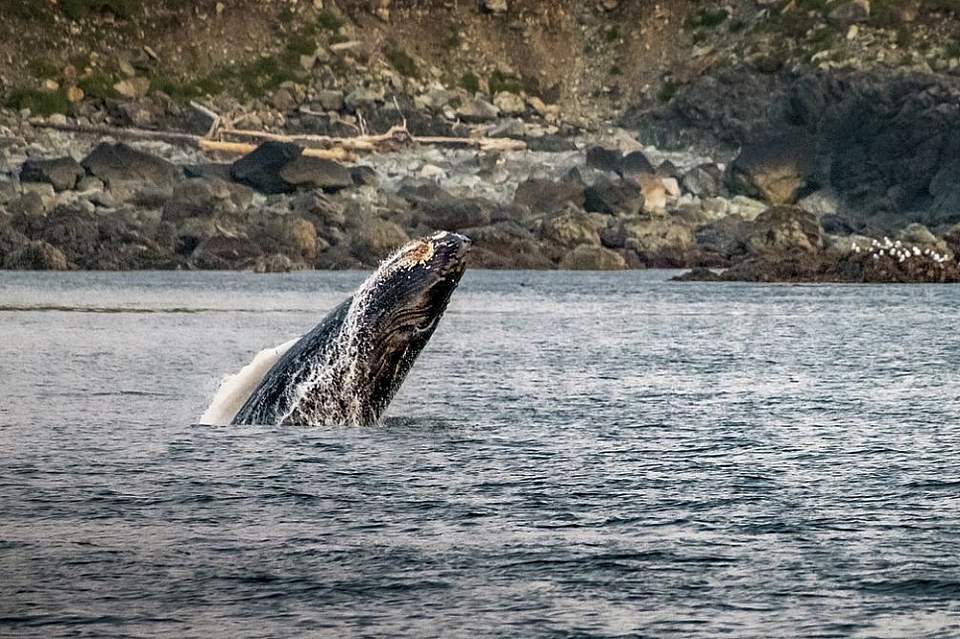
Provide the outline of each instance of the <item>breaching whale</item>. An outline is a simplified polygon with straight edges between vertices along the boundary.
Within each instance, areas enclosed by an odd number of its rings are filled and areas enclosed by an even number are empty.
[[[201,422],[215,423],[244,401],[229,422],[233,424],[290,425],[370,425],[378,422],[416,359],[432,335],[464,271],[470,239],[456,233],[442,232],[408,243],[383,262],[352,296],[331,311],[315,328],[297,341],[261,353],[241,374],[225,381]]]

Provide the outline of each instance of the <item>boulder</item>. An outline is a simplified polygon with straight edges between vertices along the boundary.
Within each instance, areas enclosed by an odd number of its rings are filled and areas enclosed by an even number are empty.
[[[620,170],[621,174],[624,178],[638,181],[646,177],[655,175],[656,171],[652,164],[642,151],[634,151],[624,156],[622,161]]]
[[[651,175],[640,175],[637,181],[644,203],[644,211],[653,215],[663,215],[666,209],[668,193],[662,179]]]
[[[680,182],[682,191],[700,198],[710,198],[718,196],[721,191],[723,175],[721,170],[716,164],[707,163],[696,166],[683,175]]]
[[[694,260],[695,250],[695,240],[692,228],[688,224],[669,218],[661,218],[647,219],[640,218],[622,221],[623,227],[624,247],[636,253],[644,264],[651,267],[680,267],[689,265]]]
[[[191,262],[197,268],[207,270],[220,270],[241,268],[252,265],[262,252],[256,244],[245,238],[220,235],[214,235],[201,242],[192,253]]]
[[[494,98],[493,105],[500,110],[501,114],[509,116],[522,115],[526,110],[526,105],[522,97],[507,91],[500,91]]]
[[[530,178],[517,185],[513,202],[516,205],[526,206],[530,211],[549,213],[559,211],[568,205],[572,205],[577,208],[582,208],[585,201],[585,188],[583,184],[575,180],[567,180],[557,181],[541,178]]]
[[[634,185],[622,180],[612,181],[602,176],[590,186],[585,189],[584,196],[584,207],[586,211],[622,216],[637,216],[643,211],[644,205],[643,193]]]
[[[492,225],[465,229],[461,231],[472,240],[473,246],[468,258],[470,266],[474,268],[507,269],[552,269],[555,265],[545,253],[543,244],[537,241],[529,231],[513,221],[502,221]]]
[[[797,133],[785,135],[766,141],[744,146],[737,158],[730,165],[727,177],[727,184],[732,192],[762,199],[772,205],[795,204],[804,190],[812,186],[815,168],[815,148],[807,136]]]
[[[224,212],[232,212],[238,209],[231,198],[231,191],[226,182],[216,178],[187,178],[174,189],[173,196],[164,203],[162,211],[162,220],[177,224],[189,218],[196,217],[215,217]]]
[[[626,262],[622,256],[614,251],[600,246],[580,245],[564,256],[559,265],[561,269],[576,270],[593,270],[597,271],[622,270],[627,268]]]
[[[272,141],[268,141],[260,145],[253,151],[234,162],[231,168],[231,175],[233,179],[264,193],[272,194],[289,192],[294,190],[294,186],[280,176],[281,171],[287,164],[300,157],[303,149],[295,144]]]
[[[483,100],[475,98],[468,98],[463,101],[456,112],[457,117],[467,122],[485,122],[494,120],[498,117],[500,112],[497,107]]]
[[[149,79],[142,77],[131,77],[121,80],[113,85],[113,89],[121,96],[128,99],[139,99],[145,97],[149,91],[150,83]]]
[[[376,105],[384,102],[384,93],[382,89],[378,90],[369,88],[362,87],[356,89],[348,94],[344,99],[344,104],[347,110],[351,112],[355,112],[360,109],[375,107]]]
[[[13,251],[5,256],[2,264],[4,269],[13,270],[41,270],[64,271],[68,270],[68,264],[65,256],[58,248],[45,241],[31,241],[27,245]]]
[[[88,173],[100,179],[111,189],[122,187],[123,183],[146,183],[156,188],[170,190],[183,176],[182,170],[166,160],[135,149],[123,143],[110,144],[105,142],[97,145],[81,163]]]
[[[592,168],[613,173],[619,173],[620,171],[623,158],[621,151],[617,149],[611,149],[600,146],[592,146],[586,150],[586,166]]]
[[[317,100],[322,109],[326,111],[339,111],[343,109],[345,104],[343,91],[333,90],[320,90],[317,95]]]
[[[870,0],[848,0],[839,4],[829,12],[828,18],[831,23],[841,26],[848,26],[852,24],[865,22],[869,20],[871,12],[871,7]]]
[[[502,14],[508,12],[508,5],[507,0],[481,0],[483,9],[489,13],[498,14]]]
[[[397,223],[372,216],[360,224],[356,230],[351,245],[351,253],[365,265],[372,266],[388,256],[395,250],[409,240],[407,233]]]
[[[355,185],[361,186],[363,185],[372,186],[376,186],[378,182],[378,175],[375,169],[369,166],[363,165],[352,166],[350,170],[352,179]]]
[[[787,206],[777,206],[770,208],[756,218],[752,229],[745,242],[747,249],[754,254],[766,254],[781,255],[795,252],[818,253],[824,247],[824,233],[815,215],[800,208]]]
[[[934,198],[927,215],[926,221],[933,225],[952,225],[960,222],[960,159],[954,159],[942,165],[932,179],[929,186],[929,193]]]
[[[27,160],[22,166],[20,176],[21,182],[42,182],[51,184],[57,192],[74,189],[78,182],[85,174],[84,168],[70,156],[47,160]]]
[[[279,177],[285,182],[297,188],[308,188],[319,189],[330,192],[334,192],[355,185],[350,169],[339,163],[332,160],[304,156],[302,155],[283,165],[279,172]]]
[[[560,213],[551,215],[544,219],[541,234],[542,239],[560,247],[572,248],[582,244],[600,246],[601,242],[596,222],[587,214],[572,210],[568,210]]]
[[[937,237],[924,225],[917,223],[912,223],[898,232],[895,237],[911,249],[915,246],[922,250],[926,249],[930,249],[942,254],[947,254],[951,252],[947,242],[943,239]]]

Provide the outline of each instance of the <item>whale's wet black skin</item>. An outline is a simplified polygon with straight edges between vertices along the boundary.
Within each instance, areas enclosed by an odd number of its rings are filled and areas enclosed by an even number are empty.
[[[233,419],[233,424],[348,425],[370,425],[378,422],[419,354],[431,337],[463,273],[470,240],[460,234],[442,232],[410,242],[381,264],[353,296],[334,309],[312,330],[290,348],[268,372]]]

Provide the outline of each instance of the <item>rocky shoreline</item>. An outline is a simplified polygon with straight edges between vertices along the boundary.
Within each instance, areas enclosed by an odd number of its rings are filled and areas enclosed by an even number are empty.
[[[93,270],[168,269],[236,269],[271,272],[311,269],[370,268],[408,238],[441,229],[461,232],[474,239],[473,268],[569,269],[690,268],[683,280],[730,281],[960,282],[955,254],[960,248],[960,227],[939,225],[939,236],[920,223],[878,225],[876,234],[855,233],[840,209],[822,189],[809,189],[811,167],[786,138],[746,145],[726,163],[688,152],[665,152],[641,144],[628,130],[616,129],[603,136],[559,136],[550,150],[490,152],[423,146],[364,156],[353,166],[305,156],[298,145],[270,142],[231,162],[160,142],[99,142],[39,126],[43,121],[8,114],[0,157],[0,264],[4,269]]]

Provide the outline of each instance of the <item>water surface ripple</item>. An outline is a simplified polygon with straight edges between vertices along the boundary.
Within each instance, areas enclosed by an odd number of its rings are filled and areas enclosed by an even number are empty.
[[[240,367],[258,350],[304,332],[363,279],[364,273],[306,273],[278,276],[220,273],[0,274],[0,636],[235,637],[365,636],[960,637],[960,350],[956,334],[960,287],[770,286],[667,283],[664,272],[608,274],[468,272],[444,320],[379,429],[216,428],[194,426],[222,373]]]

